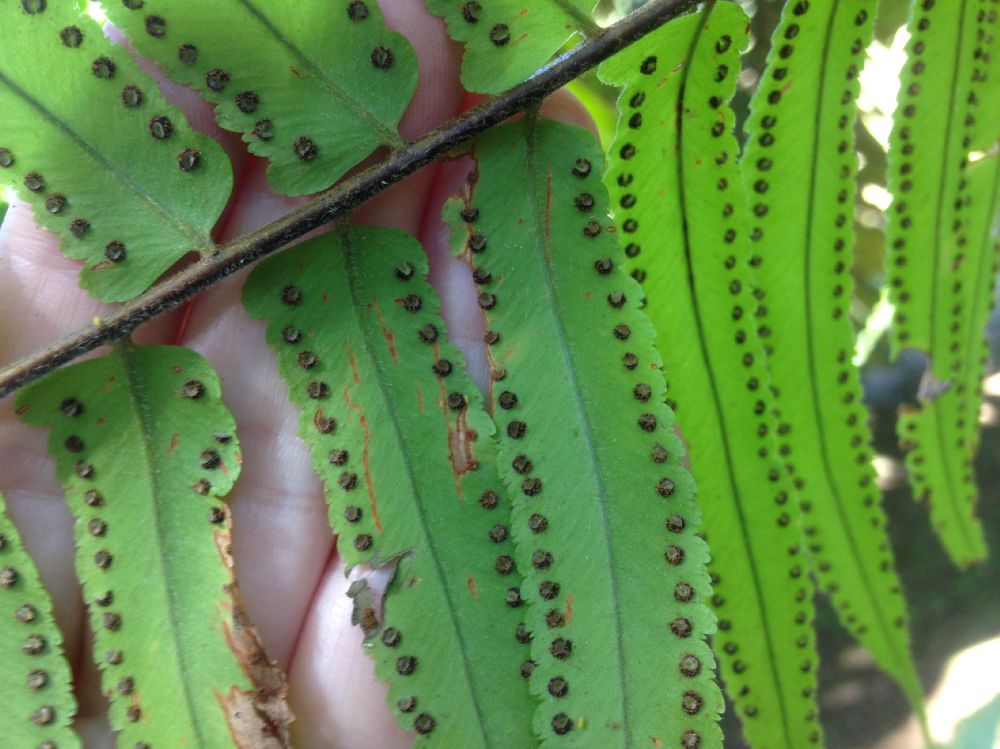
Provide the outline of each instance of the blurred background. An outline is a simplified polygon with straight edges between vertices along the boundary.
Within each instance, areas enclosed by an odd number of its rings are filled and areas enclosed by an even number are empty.
[[[894,430],[899,406],[915,401],[925,361],[914,351],[891,362],[885,332],[892,322],[892,310],[880,299],[884,254],[884,212],[891,200],[887,189],[887,147],[906,42],[907,0],[880,0],[874,43],[869,47],[862,77],[856,143],[860,166],[856,199],[855,293],[851,312],[858,336],[857,357],[871,418],[878,471],[898,566],[909,604],[914,655],[927,696],[932,735],[937,746],[959,749],[1000,749],[1000,373],[985,380],[986,400],[981,416],[983,433],[977,464],[980,513],[992,554],[986,564],[960,572],[949,561],[930,528],[924,508],[911,496]],[[919,728],[901,692],[839,626],[823,595],[818,599],[818,641],[821,657],[820,704],[828,749],[916,749],[924,745]],[[738,0],[752,18],[752,45],[746,54],[734,107],[742,124],[784,2],[780,0]],[[606,146],[614,134],[616,90],[603,86],[592,72],[571,86],[594,116]],[[603,0],[600,10],[602,23],[611,23],[646,0]],[[990,373],[1000,369],[1000,314],[994,313],[985,332],[991,351]],[[725,716],[726,749],[745,747],[736,718]]]

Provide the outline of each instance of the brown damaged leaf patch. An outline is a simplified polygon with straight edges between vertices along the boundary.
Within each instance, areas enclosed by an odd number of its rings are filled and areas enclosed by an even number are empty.
[[[460,477],[479,464],[474,457],[473,444],[478,438],[478,433],[468,425],[467,412],[463,411],[458,414],[454,428],[449,427],[449,444],[450,458],[456,477]]]
[[[236,746],[242,749],[286,749],[291,747],[289,727],[294,717],[287,703],[287,685],[283,674],[277,664],[266,656],[258,635],[246,616],[241,598],[234,579],[229,528],[230,513],[228,507],[222,506],[227,519],[222,527],[214,532],[215,544],[228,573],[230,581],[223,589],[229,597],[229,617],[224,618],[223,632],[227,642],[247,677],[256,688],[252,691],[245,691],[234,686],[226,693],[216,693]]]

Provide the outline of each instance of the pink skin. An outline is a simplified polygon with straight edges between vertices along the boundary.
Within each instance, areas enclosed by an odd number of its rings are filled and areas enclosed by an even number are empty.
[[[372,662],[362,651],[360,631],[351,626],[347,582],[327,522],[322,486],[311,470],[307,448],[297,436],[296,416],[264,338],[264,324],[248,319],[239,300],[245,272],[232,277],[195,301],[185,320],[181,313],[168,314],[142,327],[135,338],[141,343],[182,343],[205,356],[221,376],[225,401],[238,420],[244,460],[243,473],[232,496],[236,574],[248,611],[269,653],[288,672],[296,746],[305,748],[409,747],[413,737],[399,729],[386,704],[384,687],[375,680]],[[80,704],[78,725],[89,747],[113,746],[97,672],[92,663],[84,606],[73,568],[72,524],[46,449],[46,432],[17,423],[11,398],[0,404],[0,489],[51,594],[74,673]],[[34,224],[29,207],[14,203],[0,232],[0,331],[0,361],[9,362],[75,329],[108,310],[77,287],[78,263],[63,258],[55,238]],[[431,280],[440,295],[451,338],[467,355],[474,378],[484,381],[482,322],[467,266],[449,256],[446,231],[439,218],[442,202],[460,189],[470,163],[466,159],[427,167],[356,212],[357,222],[403,228],[421,239],[431,259]],[[420,59],[420,84],[400,129],[411,140],[459,113],[474,100],[459,86],[460,49],[446,38],[443,25],[414,0],[381,0],[389,25],[409,37]],[[275,195],[267,187],[264,162],[244,153],[237,138],[214,127],[210,110],[191,91],[163,82],[165,96],[183,109],[194,126],[222,142],[234,163],[235,183],[232,201],[215,233],[221,242],[253,231],[301,202]],[[568,95],[556,95],[544,107],[546,115],[593,128],[583,108]]]

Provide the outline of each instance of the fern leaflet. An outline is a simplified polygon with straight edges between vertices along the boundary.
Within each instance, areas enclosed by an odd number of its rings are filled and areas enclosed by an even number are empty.
[[[0,496],[0,643],[0,694],[4,695],[0,709],[0,725],[4,725],[5,741],[12,747],[56,746],[65,749],[80,746],[80,742],[70,727],[77,706],[71,688],[72,675],[61,646],[61,634],[53,618],[51,600],[42,585],[35,565],[23,547],[17,530],[7,515],[4,499]]]
[[[673,413],[663,404],[664,386],[649,320],[639,311],[640,290],[620,269],[620,256],[606,221],[607,197],[600,180],[603,158],[595,139],[579,128],[540,121],[533,115],[491,131],[475,144],[478,169],[463,203],[452,201],[447,208],[454,243],[471,263],[487,325],[493,376],[491,407],[500,432],[500,472],[513,491],[513,530],[519,566],[525,573],[526,624],[533,635],[529,685],[541,702],[533,724],[545,747],[574,747],[719,746],[722,740],[716,722],[723,703],[713,679],[714,659],[704,640],[715,630],[715,619],[705,605],[711,596],[705,544],[696,535],[700,520],[692,480],[682,465],[683,446],[673,430]]]
[[[541,67],[569,41],[582,35],[588,36],[600,30],[590,17],[596,0],[537,0],[529,4],[519,0],[491,0],[487,2],[457,2],[453,0],[427,0],[428,9],[445,20],[449,35],[466,46],[461,75],[463,85],[470,91],[499,93],[520,83]]]
[[[143,291],[182,256],[193,250],[208,253],[214,245],[209,234],[227,199],[231,188],[231,169],[219,144],[193,131],[177,108],[167,104],[155,82],[143,73],[124,48],[110,43],[94,20],[80,13],[76,0],[1,0],[0,9],[0,109],[0,184],[12,187],[33,208],[38,223],[60,236],[65,255],[86,262],[80,285],[104,301],[123,301]]]
[[[534,747],[530,728],[531,700],[517,667],[528,656],[520,614],[519,578],[509,537],[508,505],[496,471],[493,426],[483,410],[478,390],[462,369],[462,356],[447,342],[432,288],[425,282],[426,262],[416,241],[399,231],[379,228],[343,228],[268,260],[252,273],[244,289],[244,303],[251,315],[268,319],[267,339],[278,354],[279,369],[301,414],[300,432],[311,448],[315,470],[326,483],[331,525],[340,537],[339,551],[349,565],[395,566],[379,622],[371,591],[355,585],[356,615],[375,659],[378,676],[390,684],[389,699],[402,725],[419,733],[422,747]]]
[[[979,102],[996,83],[988,84],[987,59],[1000,53],[995,42],[997,3],[974,0],[958,0],[948,3],[913,2],[909,24],[908,62],[903,75],[890,151],[890,189],[894,195],[886,237],[890,248],[888,289],[895,308],[894,349],[915,348],[927,353],[929,363],[920,394],[920,407],[901,416],[899,429],[915,494],[929,502],[931,521],[950,557],[962,567],[985,558],[986,550],[982,529],[974,513],[976,490],[972,463],[978,441],[978,416],[986,348],[982,333],[989,311],[995,260],[991,231],[997,208],[995,155],[972,165],[968,155],[973,148],[995,149],[1000,130],[996,124],[996,110],[980,109]]]
[[[167,346],[135,348],[126,343],[110,355],[62,369],[20,393],[17,412],[25,422],[51,427],[49,446],[76,522],[77,572],[84,586],[105,693],[111,698],[110,719],[124,745],[287,747],[283,676],[265,659],[253,630],[246,623],[233,582],[228,509],[217,500],[229,491],[240,472],[240,456],[233,418],[221,402],[218,378],[205,361],[189,349]]]
[[[802,747],[822,740],[817,718],[812,588],[802,543],[797,494],[777,452],[773,427],[774,406],[757,329],[747,313],[754,307],[747,261],[750,253],[748,208],[736,161],[740,149],[731,132],[734,116],[727,103],[733,94],[747,32],[747,17],[737,4],[709,2],[700,12],[675,21],[603,65],[599,73],[609,83],[625,86],[619,100],[620,120],[606,181],[614,201],[624,249],[634,276],[643,281],[649,315],[661,333],[660,346],[671,399],[689,449],[703,514],[703,532],[712,549],[713,603],[720,623],[715,645],[729,693],[743,719],[747,741],[759,747]]]
[[[110,19],[122,27],[137,50],[160,64],[173,79],[196,88],[205,99],[215,105],[219,125],[242,134],[251,152],[271,160],[268,177],[275,190],[290,195],[313,193],[329,186],[380,145],[403,146],[397,126],[418,83],[417,57],[404,36],[388,30],[375,0],[311,0],[215,0],[209,3],[192,0],[148,0],[122,3],[112,0],[104,4]]]
[[[779,450],[793,471],[802,499],[805,532],[821,586],[830,593],[841,621],[901,685],[918,710],[922,691],[910,658],[905,608],[876,488],[857,372],[852,368],[853,334],[847,314],[852,285],[850,280],[855,162],[852,129],[856,116],[857,76],[873,29],[874,0],[839,0],[827,3],[793,0],[785,6],[759,87],[752,100],[747,145],[740,164],[751,205],[750,235],[759,303],[746,313],[769,332],[764,345],[780,412]]]

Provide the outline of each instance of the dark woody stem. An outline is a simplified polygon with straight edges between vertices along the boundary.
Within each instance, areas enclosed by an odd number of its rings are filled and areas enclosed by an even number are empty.
[[[521,85],[488,101],[393,153],[383,161],[317,195],[306,204],[261,229],[218,248],[210,248],[207,257],[118,308],[101,321],[20,360],[0,371],[0,398],[5,397],[22,386],[96,348],[131,334],[140,324],[183,303],[229,275],[282,248],[311,231],[342,216],[428,164],[450,154],[476,136],[513,116],[538,104],[550,94],[634,42],[693,7],[698,0],[654,0],[558,58]]]

